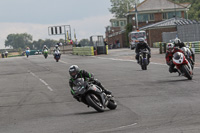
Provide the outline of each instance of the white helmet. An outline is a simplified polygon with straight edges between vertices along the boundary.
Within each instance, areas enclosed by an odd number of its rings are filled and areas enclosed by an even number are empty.
[[[174,44],[172,43],[168,43],[166,47],[169,51],[172,51],[174,47]]]
[[[181,40],[179,38],[175,38],[174,43],[177,44],[181,43]]]

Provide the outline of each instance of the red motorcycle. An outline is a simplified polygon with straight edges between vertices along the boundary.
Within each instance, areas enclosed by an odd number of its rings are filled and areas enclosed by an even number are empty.
[[[192,80],[193,75],[193,71],[192,67],[190,63],[186,58],[184,54],[180,52],[176,52],[175,54],[174,52],[173,59],[173,63],[174,63],[176,67],[179,72],[182,75],[186,77],[190,80]]]

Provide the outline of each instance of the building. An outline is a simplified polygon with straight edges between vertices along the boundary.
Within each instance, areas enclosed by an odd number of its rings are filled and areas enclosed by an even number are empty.
[[[154,42],[163,42],[163,33],[172,32],[176,32],[177,30],[177,25],[176,23],[180,21],[184,20],[186,19],[180,18],[172,18],[170,19],[164,20],[160,22],[153,24],[145,26],[141,28],[140,29],[140,30],[144,30],[146,31],[147,39],[148,44],[152,47]],[[176,33],[175,36],[172,38],[176,38]]]
[[[147,29],[143,27],[163,21],[170,19],[170,21],[174,19],[175,20],[180,18],[184,18],[187,19],[188,15],[188,11],[191,5],[190,3],[175,3],[169,0],[144,0],[144,1],[136,6],[136,8],[131,9],[127,14],[127,23],[131,23],[133,26],[133,30],[136,30],[137,28],[145,30]],[[177,30],[176,25],[174,26],[172,26],[171,29],[167,29],[170,28],[166,26],[165,28],[162,27],[159,31],[157,28],[157,32],[154,34],[155,36],[156,37],[152,38],[153,37],[148,35],[152,33],[151,30],[148,34],[148,30],[147,33],[147,40],[150,46],[154,46],[153,45],[154,40],[156,42],[162,39],[160,35],[158,35],[163,33],[161,32],[172,32]],[[115,36],[110,36],[110,38],[117,38],[117,35],[113,35]],[[120,35],[124,35],[126,34],[122,34]],[[123,44],[125,43],[127,42],[123,42]]]
[[[135,10],[135,8],[131,10],[127,13],[127,19],[128,23],[132,23],[132,25],[136,26],[137,22],[139,28],[147,25],[159,22],[165,20],[173,18],[173,17],[178,18],[187,18],[188,15],[187,15],[190,5],[189,3],[178,4],[173,2],[169,0],[144,0],[143,2],[138,5],[137,6]],[[138,22],[136,21],[137,19],[138,21]]]
[[[117,18],[119,19],[115,18],[117,19],[110,19],[111,26],[107,26],[106,29],[106,33],[105,31],[106,36],[106,40],[110,48],[112,47],[114,48],[117,46],[114,44],[119,43],[120,43],[120,47],[125,47],[124,44],[126,44],[125,37],[125,27],[127,24],[127,19],[125,18]]]

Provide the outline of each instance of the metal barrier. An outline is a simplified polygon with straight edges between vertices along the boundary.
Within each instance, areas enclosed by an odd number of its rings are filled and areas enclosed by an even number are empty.
[[[153,43],[153,45],[154,48],[159,48],[160,54],[165,53],[166,53],[166,43],[164,42],[157,42]]]
[[[185,44],[186,44],[192,49],[194,53],[200,53],[200,42],[185,42]]]
[[[94,56],[94,47],[90,46],[92,47],[87,46],[85,47],[73,47],[73,54],[76,55],[81,55]]]
[[[193,51],[195,53],[200,53],[200,41],[196,42],[183,42],[190,47]],[[166,44],[168,43],[162,42],[155,42],[153,45],[154,48],[158,48],[159,45],[160,54],[165,53],[166,53]]]

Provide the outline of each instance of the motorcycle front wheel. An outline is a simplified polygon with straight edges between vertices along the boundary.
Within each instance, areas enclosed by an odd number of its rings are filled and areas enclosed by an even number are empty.
[[[91,94],[86,95],[86,100],[89,105],[99,112],[104,112],[104,108],[102,104],[100,99],[94,94],[90,93]]]
[[[192,80],[192,76],[193,77],[189,70],[188,66],[187,65],[183,65],[181,68],[181,70],[189,80]]]
[[[107,107],[111,110],[112,110],[116,109],[117,105],[117,104],[114,100],[110,100],[108,103]]]
[[[143,70],[147,70],[147,64],[144,60],[140,60],[142,61],[141,64],[141,69]]]

